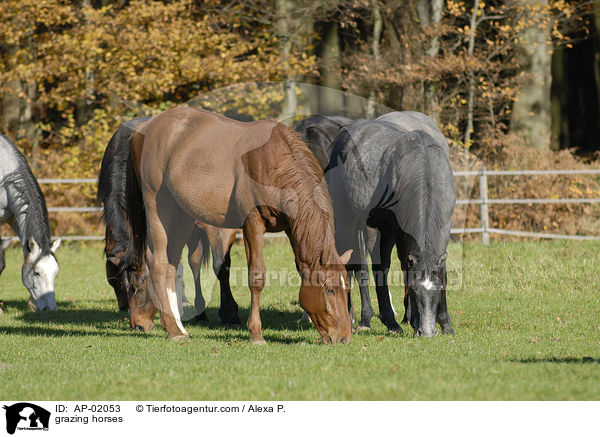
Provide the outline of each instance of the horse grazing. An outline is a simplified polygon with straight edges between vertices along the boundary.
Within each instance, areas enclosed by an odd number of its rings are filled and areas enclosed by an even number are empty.
[[[375,121],[358,120],[342,128],[332,147],[331,157],[325,175],[329,186],[336,219],[336,241],[338,249],[353,249],[355,255],[348,264],[362,266],[361,273],[368,278],[366,266],[366,250],[370,250],[381,319],[389,329],[399,331],[390,299],[387,281],[392,249],[395,244],[405,276],[405,321],[411,322],[416,336],[428,337],[437,335],[436,321],[441,325],[443,333],[453,333],[446,303],[446,251],[450,236],[450,221],[455,204],[454,182],[446,140],[427,115],[411,112],[395,112],[381,117]],[[361,325],[368,326],[373,313],[367,287],[361,286]],[[369,227],[377,230],[374,243],[367,235]]]
[[[133,287],[131,281],[132,258],[130,230],[126,218],[126,186],[127,162],[130,152],[130,138],[136,127],[151,117],[140,117],[128,121],[119,127],[110,140],[102,160],[98,186],[98,202],[103,205],[103,216],[106,224],[105,239],[106,273],[108,282],[114,289],[120,311],[131,309],[130,320],[132,328],[144,331],[154,326],[152,320],[157,311],[148,298],[140,294],[148,292],[145,288],[145,277],[140,281],[137,287]],[[200,283],[200,267],[208,261],[208,245],[211,244],[213,255],[213,268],[221,284],[221,306],[219,313],[223,324],[240,324],[237,308],[230,289],[228,272],[230,265],[229,249],[235,238],[235,230],[218,229],[206,226],[194,230],[187,243],[189,249],[188,261],[193,273],[196,293],[195,305],[196,309],[196,321],[206,321],[205,304]],[[182,268],[181,263],[178,267],[177,282],[178,306],[180,310],[185,296],[183,289]],[[139,295],[131,288],[138,288]]]
[[[352,252],[339,256],[335,249],[331,203],[321,170],[315,158],[294,131],[274,121],[240,122],[203,110],[182,107],[163,112],[139,127],[134,135],[128,167],[127,188],[127,211],[134,238],[133,245],[136,262],[140,264],[146,255],[150,273],[148,288],[155,304],[161,310],[161,323],[170,338],[181,338],[189,335],[181,324],[173,293],[175,270],[183,246],[197,221],[213,226],[234,229],[242,227],[247,255],[251,308],[247,325],[251,333],[250,339],[252,343],[264,344],[259,309],[261,292],[265,284],[265,268],[263,258],[263,232],[286,231],[292,245],[301,279],[299,298],[301,306],[309,313],[324,342],[350,342],[351,327],[347,309],[348,282],[344,265]]]
[[[0,135],[0,223],[8,222],[17,234],[22,242],[24,261],[22,268],[22,280],[24,285],[30,293],[29,307],[39,310],[57,310],[54,290],[54,282],[59,269],[55,254],[60,245],[61,239],[56,240],[51,246],[50,228],[45,200],[38,184],[30,169],[24,156],[4,136]]]

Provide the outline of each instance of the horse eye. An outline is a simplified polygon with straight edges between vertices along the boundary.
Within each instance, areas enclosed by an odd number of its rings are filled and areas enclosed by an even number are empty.
[[[327,292],[328,294],[333,295],[335,294],[334,290],[332,289],[328,289]]]
[[[40,276],[40,273],[35,271],[34,270],[33,275],[37,277]]]

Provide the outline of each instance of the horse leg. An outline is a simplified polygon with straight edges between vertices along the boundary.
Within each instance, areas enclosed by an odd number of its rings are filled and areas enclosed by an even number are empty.
[[[370,322],[374,312],[371,302],[369,288],[369,274],[367,262],[367,254],[366,229],[362,228],[357,233],[358,240],[356,245],[358,248],[357,255],[358,259],[358,263],[355,267],[356,280],[358,284],[361,298],[361,320],[357,329],[360,330],[370,330]]]
[[[354,308],[352,302],[352,298],[351,291],[348,292],[348,311],[350,316],[351,324],[353,327],[355,321],[354,312]],[[347,273],[350,286],[350,291],[351,287],[353,275],[354,271],[347,266]],[[306,312],[302,315],[306,314],[308,318],[308,316]]]
[[[185,294],[185,285],[183,277],[184,272],[183,271],[183,265],[180,259],[176,271],[176,279],[175,277],[176,285],[176,292],[178,303],[178,307],[180,314],[183,314],[184,309],[183,306],[185,303],[189,303]]]
[[[188,251],[188,263],[191,269],[194,278],[195,294],[194,304],[196,313],[194,321],[196,323],[208,322],[205,310],[206,308],[206,303],[202,293],[201,284],[201,279],[200,274],[204,252],[208,248],[204,248],[200,237],[200,233],[205,232],[197,227],[195,227],[190,238],[187,243]]]
[[[441,291],[440,302],[438,309],[437,320],[440,325],[442,329],[442,333],[445,334],[454,335],[455,332],[451,325],[451,319],[447,309],[446,292],[446,288],[447,280],[446,269],[444,265],[443,271],[444,285]]]
[[[404,301],[405,313],[401,323],[406,324],[410,323],[411,317],[411,305],[409,295],[408,277],[406,272],[403,272],[404,278],[405,290]]]
[[[211,247],[213,259],[213,270],[219,281],[220,287],[220,301],[219,316],[223,325],[242,325],[238,313],[238,306],[232,294],[230,286],[230,274],[231,260],[230,251],[234,241],[237,230],[229,229],[219,229],[211,227],[207,232]]]
[[[263,256],[263,247],[264,245],[263,236],[265,229],[262,219],[257,212],[253,212],[247,218],[243,228],[244,240],[248,266],[248,281],[251,294],[251,303],[250,314],[247,322],[247,326],[251,333],[250,338],[251,343],[256,344],[266,344],[262,334],[262,325],[260,317],[260,295],[265,284],[265,277],[266,271]]]
[[[148,259],[149,275],[148,289],[155,304],[160,310],[161,325],[167,332],[170,339],[176,340],[190,336],[187,330],[183,327],[178,307],[175,285],[176,270],[181,258],[181,252],[195,225],[191,220],[186,220],[186,215],[173,200],[168,193],[162,189],[157,193],[156,200],[151,195],[145,200],[148,228],[148,243],[149,255]],[[160,209],[156,208],[159,201]]]
[[[387,278],[391,261],[391,254],[394,244],[394,240],[390,235],[379,232],[377,236],[377,240],[374,249],[374,255],[380,255],[373,262],[372,267],[376,285],[376,290],[380,315],[380,318],[384,324],[390,331],[402,333],[402,330],[395,319],[393,307],[392,306]]]

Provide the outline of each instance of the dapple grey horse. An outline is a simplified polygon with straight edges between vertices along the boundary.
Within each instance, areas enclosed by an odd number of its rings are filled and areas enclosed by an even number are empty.
[[[446,140],[429,118],[423,114],[412,112],[397,112],[384,115],[375,121],[358,120],[341,128],[332,148],[330,160],[325,175],[329,187],[335,214],[336,243],[339,250],[355,249],[349,264],[363,266],[360,270],[366,273],[366,250],[370,248],[381,319],[390,330],[400,330],[393,313],[387,281],[392,249],[395,244],[405,276],[405,320],[411,323],[417,336],[431,337],[437,334],[436,322],[441,325],[443,333],[453,333],[446,303],[446,251],[450,236],[450,222],[455,202],[454,183]],[[373,313],[368,294],[368,286],[361,288],[362,313],[361,325],[367,323]],[[377,229],[378,233],[372,248],[367,242],[368,227]]]
[[[30,169],[24,156],[4,136],[0,135],[0,223],[8,222],[18,235],[22,243],[24,262],[22,268],[22,280],[30,295],[29,307],[39,310],[56,310],[56,303],[54,291],[54,282],[59,269],[55,254],[60,244],[60,240],[56,240],[51,246],[50,228],[45,200],[38,184]]]

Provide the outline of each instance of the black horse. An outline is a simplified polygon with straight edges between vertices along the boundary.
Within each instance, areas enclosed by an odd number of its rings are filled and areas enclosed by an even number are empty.
[[[333,143],[339,132],[339,129],[343,126],[352,123],[352,119],[341,116],[325,116],[317,115],[301,120],[292,127],[300,134],[302,139],[307,145],[318,160],[322,168],[325,168],[329,160]]]
[[[145,283],[138,284],[131,280],[137,276],[132,274],[131,234],[126,221],[126,178],[127,162],[131,148],[130,137],[136,128],[151,117],[140,117],[131,120],[120,126],[109,142],[102,161],[98,185],[98,202],[104,206],[103,216],[106,224],[105,239],[106,271],[107,279],[115,292],[120,310],[126,310],[135,304],[134,294],[137,290],[145,293]],[[188,241],[188,261],[194,275],[196,296],[195,303],[197,322],[206,321],[205,304],[200,283],[200,267],[208,262],[209,246],[212,250],[213,260],[213,268],[219,280],[221,289],[221,307],[219,311],[220,318],[224,324],[240,324],[237,305],[232,295],[229,283],[229,274],[230,262],[229,249],[235,238],[235,230],[219,230],[200,224]],[[178,271],[178,294],[180,298],[184,297],[183,292],[182,267]],[[148,326],[134,326],[141,330],[147,330]],[[131,325],[135,325],[133,316]]]
[[[391,305],[387,281],[392,249],[395,244],[405,276],[405,320],[411,323],[417,336],[433,336],[437,334],[436,322],[441,325],[443,333],[453,333],[446,303],[446,251],[450,236],[450,220],[455,204],[454,182],[446,140],[430,119],[423,114],[411,112],[395,112],[374,121],[358,120],[342,127],[332,146],[332,151],[325,175],[329,187],[335,214],[336,243],[339,250],[355,249],[350,264],[359,267],[362,276],[368,275],[366,268],[366,251],[370,250],[381,319],[390,330],[400,330]],[[361,325],[368,326],[373,313],[367,287],[361,286]],[[369,245],[368,227],[378,230],[373,243]]]

